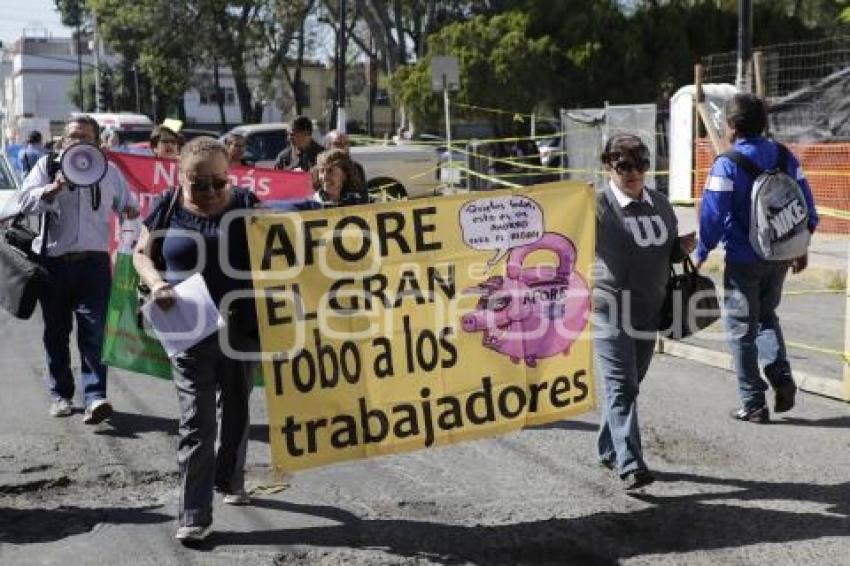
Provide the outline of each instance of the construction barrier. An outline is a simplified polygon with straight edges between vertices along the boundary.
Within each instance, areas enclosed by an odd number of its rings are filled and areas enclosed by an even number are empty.
[[[821,215],[821,220],[818,230],[823,233],[850,235],[850,143],[816,143],[811,144],[787,144],[789,148],[799,160],[812,190],[815,202]],[[708,139],[699,139],[696,144],[693,194],[696,201],[701,199],[707,176],[716,154]]]

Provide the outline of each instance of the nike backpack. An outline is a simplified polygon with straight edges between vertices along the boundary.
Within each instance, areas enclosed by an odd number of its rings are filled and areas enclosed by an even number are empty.
[[[785,261],[806,255],[811,237],[808,227],[809,211],[803,191],[796,179],[787,173],[789,151],[783,144],[778,144],[778,160],[775,168],[763,170],[744,155],[736,151],[730,151],[723,154],[754,178],[751,195],[749,241],[755,252],[763,259],[773,261]]]

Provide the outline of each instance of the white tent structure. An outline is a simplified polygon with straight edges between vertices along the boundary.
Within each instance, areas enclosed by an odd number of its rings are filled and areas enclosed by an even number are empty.
[[[694,108],[695,86],[689,85],[681,88],[671,97],[669,143],[670,152],[669,169],[670,173],[669,188],[669,199],[674,202],[690,202],[692,198],[694,151]],[[702,87],[707,108],[716,128],[720,133],[724,131],[724,105],[737,91],[733,84],[704,84]]]

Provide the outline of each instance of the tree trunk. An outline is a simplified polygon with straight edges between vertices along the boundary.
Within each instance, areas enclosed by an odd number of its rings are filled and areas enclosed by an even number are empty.
[[[305,19],[301,19],[298,41],[297,54],[295,65],[293,81],[293,92],[295,103],[295,111],[296,115],[302,115],[304,103],[303,96],[302,70],[305,48]]]
[[[227,128],[225,109],[225,97],[220,82],[219,64],[217,58],[213,63],[213,67],[214,87],[216,95],[216,99],[219,112],[221,131],[225,131]]]
[[[407,61],[407,53],[403,22],[403,14],[401,0],[394,0],[393,4],[393,8],[395,23],[395,30],[398,43],[398,64],[403,66]]]
[[[256,113],[254,106],[253,95],[247,77],[245,68],[241,58],[237,57],[231,57],[229,61],[235,85],[236,92],[240,107],[240,113],[243,123],[253,123],[257,121],[255,118]]]

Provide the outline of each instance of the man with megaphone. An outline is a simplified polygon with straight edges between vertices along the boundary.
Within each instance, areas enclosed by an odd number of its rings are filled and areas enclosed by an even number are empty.
[[[27,177],[18,198],[21,214],[43,214],[41,233],[33,242],[33,252],[42,256],[41,260],[50,277],[39,298],[44,324],[43,340],[47,356],[48,380],[52,403],[49,411],[52,416],[61,417],[72,415],[75,383],[70,364],[69,340],[74,317],[76,321],[85,409],[84,420],[85,424],[97,424],[110,416],[113,410],[106,397],[107,367],[100,361],[111,281],[111,269],[108,251],[111,237],[110,222],[112,212],[134,220],[139,214],[137,203],[121,173],[95,145],[99,138],[99,126],[91,116],[77,115],[66,124],[60,149],[40,158]]]

